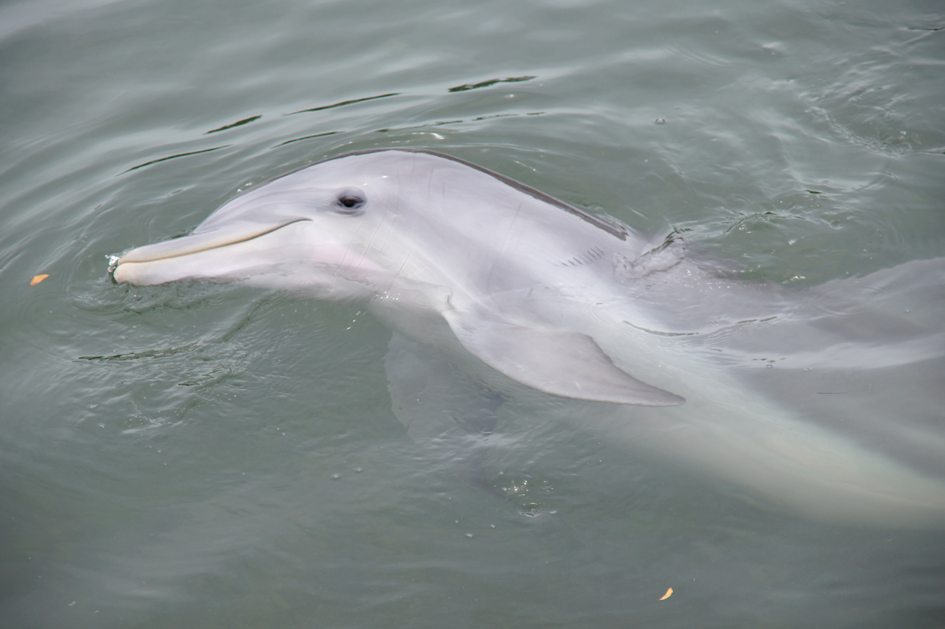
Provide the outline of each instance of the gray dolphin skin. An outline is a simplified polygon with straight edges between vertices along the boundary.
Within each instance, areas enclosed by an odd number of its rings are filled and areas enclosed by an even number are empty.
[[[757,356],[784,356],[783,370],[800,388],[812,386],[801,376],[812,366],[821,369],[894,369],[923,355],[933,360],[945,355],[938,290],[927,291],[905,328],[900,327],[897,287],[920,275],[930,287],[945,286],[943,259],[912,262],[862,278],[829,283],[799,295],[781,286],[737,280],[734,272],[695,253],[677,236],[655,242],[615,220],[594,216],[508,178],[459,159],[420,149],[379,149],[346,154],[291,172],[240,194],[215,211],[188,236],[129,250],[111,265],[115,282],[150,285],[188,279],[239,283],[291,291],[317,299],[363,304],[394,333],[386,364],[395,413],[415,438],[445,429],[437,423],[447,410],[455,421],[491,424],[501,401],[511,399],[551,418],[568,419],[622,444],[634,454],[680,465],[706,479],[743,492],[760,504],[821,521],[895,527],[945,528],[945,481],[861,439],[853,439],[819,421],[821,412],[845,419],[843,408],[787,404],[788,389],[768,386],[773,370],[745,368]],[[870,326],[907,330],[871,355]]]

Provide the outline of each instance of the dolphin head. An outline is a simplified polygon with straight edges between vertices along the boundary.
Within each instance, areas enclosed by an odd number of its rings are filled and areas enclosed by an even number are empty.
[[[389,168],[366,168],[349,163],[358,155],[332,160],[286,174],[238,195],[209,216],[190,235],[126,251],[112,264],[114,281],[142,285],[160,284],[185,279],[196,279],[223,282],[240,281],[283,288],[305,288],[325,298],[340,290],[339,297],[358,286],[370,293],[390,278],[409,253],[408,247],[390,241],[403,203],[389,203],[396,195],[399,180]]]

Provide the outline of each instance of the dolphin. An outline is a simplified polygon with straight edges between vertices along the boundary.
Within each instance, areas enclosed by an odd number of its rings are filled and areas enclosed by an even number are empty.
[[[791,406],[793,394],[770,384],[771,376],[783,373],[801,397],[813,398],[816,384],[802,376],[810,369],[892,369],[926,359],[939,366],[945,349],[940,322],[943,290],[929,292],[906,325],[900,320],[901,288],[920,273],[932,288],[945,286],[945,259],[918,261],[868,276],[813,288],[802,296],[780,285],[740,280],[736,269],[706,257],[677,234],[655,240],[614,219],[588,213],[514,180],[464,160],[427,150],[399,148],[358,151],[328,159],[270,180],[234,197],[205,219],[190,235],[133,249],[113,259],[109,269],[115,282],[148,285],[191,279],[289,290],[317,299],[362,304],[394,333],[385,365],[396,414],[414,438],[441,434],[443,417],[471,432],[490,433],[500,403],[513,398],[550,417],[563,417],[600,432],[638,454],[676,463],[706,479],[747,494],[765,506],[821,521],[874,526],[945,528],[945,479],[901,462],[890,452],[822,424],[823,404]],[[870,325],[901,332],[877,350]],[[932,428],[922,443],[936,461],[944,446]],[[776,370],[756,370],[757,361],[780,355]],[[830,407],[833,418],[848,411]]]

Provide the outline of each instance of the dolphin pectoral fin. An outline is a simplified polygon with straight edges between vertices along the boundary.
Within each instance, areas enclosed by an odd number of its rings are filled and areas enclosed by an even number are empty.
[[[385,366],[395,415],[407,428],[412,439],[416,441],[430,440],[455,431],[473,435],[489,435],[494,428],[496,411],[502,402],[502,398],[478,384],[435,352],[394,332],[385,359]]]
[[[486,389],[428,348],[395,333],[392,337],[384,364],[388,379],[393,411],[398,420],[407,427],[408,435],[428,453],[473,485],[490,492],[495,492],[486,477],[482,463],[487,450],[488,437],[495,427],[497,410],[503,400],[495,393]]]
[[[637,380],[616,366],[591,337],[575,332],[555,330],[544,330],[491,321],[469,321],[454,311],[443,314],[464,348],[488,365],[515,381],[538,390],[562,397],[584,400],[647,406],[674,406],[686,403],[684,398]]]

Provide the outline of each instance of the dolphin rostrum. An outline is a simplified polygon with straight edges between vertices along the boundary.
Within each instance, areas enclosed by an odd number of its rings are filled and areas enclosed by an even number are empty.
[[[822,426],[808,412],[793,410],[740,377],[753,347],[769,341],[792,368],[832,361],[837,368],[861,362],[860,331],[835,324],[823,302],[861,292],[869,301],[873,284],[889,280],[890,270],[862,278],[852,291],[825,284],[801,302],[784,287],[736,280],[735,273],[692,252],[679,237],[654,242],[614,220],[587,213],[504,176],[459,159],[425,150],[389,149],[349,153],[283,175],[240,194],[215,211],[188,236],[132,249],[111,263],[115,281],[147,286],[184,279],[232,282],[296,291],[318,299],[360,302],[395,333],[386,365],[397,416],[417,435],[425,431],[410,415],[443,416],[442,403],[460,406],[456,420],[493,413],[504,395],[526,400],[544,413],[563,415],[620,440],[636,452],[674,461],[771,503],[819,520],[897,526],[945,526],[945,481],[901,463],[893,457]],[[920,352],[941,358],[945,344],[938,327],[922,336],[902,339],[878,358],[892,366]],[[945,275],[943,260],[931,260],[900,272]],[[413,395],[434,380],[451,391],[443,395]],[[812,346],[836,350],[814,360]],[[880,307],[873,318],[885,321],[892,310]]]

